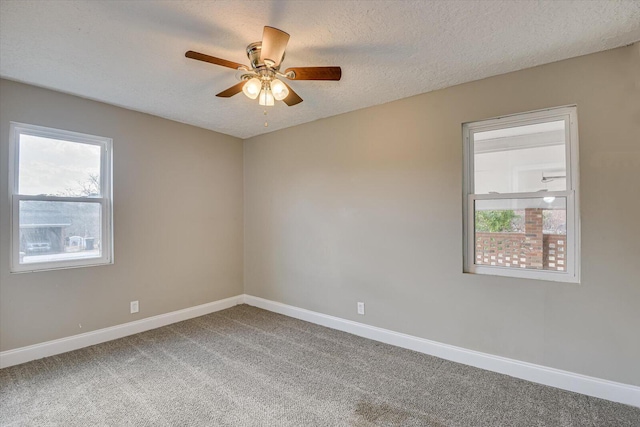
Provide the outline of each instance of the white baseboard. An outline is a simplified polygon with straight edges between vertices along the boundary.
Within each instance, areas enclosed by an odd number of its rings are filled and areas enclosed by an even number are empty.
[[[154,316],[131,322],[59,339],[6,351],[0,353],[0,368],[3,368],[54,355],[109,341],[197,317],[225,309],[243,303],[243,294],[233,297],[159,315]]]
[[[249,295],[239,295],[234,297],[147,318],[111,327],[11,350],[0,352],[0,368],[7,367],[105,342],[219,311],[243,303],[334,329],[452,361],[508,375],[541,384],[608,400],[640,407],[640,387],[601,379],[476,351],[437,342],[307,310]]]
[[[504,374],[537,383],[633,406],[640,407],[640,387],[587,376],[570,372],[453,346],[352,321],[307,310],[249,295],[243,295],[243,303],[270,311],[374,340],[438,357],[444,359]]]

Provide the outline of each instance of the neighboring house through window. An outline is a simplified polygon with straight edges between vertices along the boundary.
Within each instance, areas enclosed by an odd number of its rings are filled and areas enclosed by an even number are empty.
[[[9,176],[12,232],[11,271],[18,272],[107,264],[113,261],[112,247],[111,162],[112,139],[12,122],[11,127]]]
[[[463,124],[464,152],[464,272],[570,282],[579,282],[579,248],[578,169],[577,116],[576,107],[563,107]]]

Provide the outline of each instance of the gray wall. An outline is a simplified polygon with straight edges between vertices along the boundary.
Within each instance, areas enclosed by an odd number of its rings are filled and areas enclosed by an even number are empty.
[[[243,293],[243,146],[239,139],[167,120],[80,98],[0,79],[0,350],[6,350],[89,331],[234,296]],[[75,131],[113,138],[115,265],[21,274],[9,274],[8,149],[9,121],[15,121]],[[129,314],[130,300],[140,300],[140,313]]]
[[[640,385],[640,137],[640,48],[636,45],[494,77],[302,125],[245,140],[245,293],[461,347],[630,384]],[[462,274],[462,154],[461,125],[465,122],[568,104],[578,105],[582,233],[582,284],[571,284]],[[366,317],[356,315],[356,301],[366,302]]]

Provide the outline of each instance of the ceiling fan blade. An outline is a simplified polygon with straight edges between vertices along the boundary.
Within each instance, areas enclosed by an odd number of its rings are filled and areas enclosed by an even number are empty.
[[[341,78],[341,68],[336,66],[331,66],[327,67],[299,67],[289,68],[283,73],[286,74],[293,72],[293,76],[289,78],[292,80],[324,80],[339,81]]]
[[[221,92],[216,95],[218,97],[224,97],[226,98],[231,97],[241,92],[244,86],[247,82],[247,80],[245,80]]]
[[[245,65],[234,62],[211,56],[197,52],[193,51],[188,51],[185,53],[185,57],[214,64],[234,69],[249,69]]]
[[[289,86],[285,83],[283,82],[288,89],[289,89],[289,93],[287,97],[283,99],[283,103],[284,101],[288,106],[292,106],[298,104],[303,101],[301,97]]]
[[[260,62],[264,63],[268,60],[270,66],[275,67],[279,66],[282,59],[290,37],[288,33],[272,27],[266,26],[264,28],[261,49]]]

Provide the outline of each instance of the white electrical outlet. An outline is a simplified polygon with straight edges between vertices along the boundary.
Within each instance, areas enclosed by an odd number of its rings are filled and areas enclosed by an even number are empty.
[[[365,313],[365,303],[363,302],[358,302],[357,305],[357,313],[360,315],[364,315]]]
[[[135,313],[139,312],[139,301],[131,301],[130,304],[130,313]]]

